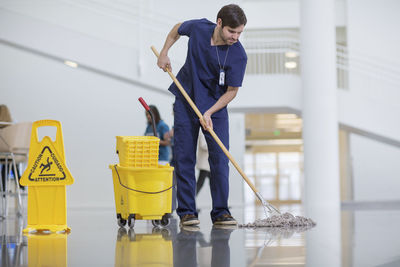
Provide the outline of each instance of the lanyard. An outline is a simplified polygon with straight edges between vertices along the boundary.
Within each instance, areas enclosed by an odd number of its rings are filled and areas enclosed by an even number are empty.
[[[229,51],[229,46],[227,52],[225,56],[224,62],[222,67],[221,68],[221,64],[220,62],[218,50],[217,46],[215,46],[216,50],[216,51],[218,62],[220,69],[219,84],[220,86],[224,86],[225,82],[225,74],[224,70],[226,61]]]
[[[218,50],[216,45],[215,48],[216,46],[216,50],[218,62],[220,69],[221,69],[223,70],[225,66],[226,61],[229,51],[229,46],[227,52],[228,53],[226,53],[223,66],[221,67],[219,56]]]

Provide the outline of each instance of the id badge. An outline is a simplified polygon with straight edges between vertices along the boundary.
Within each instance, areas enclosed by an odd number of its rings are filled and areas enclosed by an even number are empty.
[[[225,73],[223,69],[220,69],[219,81],[219,85],[222,86],[224,86],[225,82]]]

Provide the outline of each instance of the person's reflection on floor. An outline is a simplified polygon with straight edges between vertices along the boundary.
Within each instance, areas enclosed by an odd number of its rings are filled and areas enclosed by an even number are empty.
[[[211,237],[210,242],[212,247],[211,266],[214,267],[230,267],[230,252],[229,241],[231,233],[236,229],[236,226],[213,226],[211,233]]]
[[[186,226],[180,228],[180,232],[176,236],[173,242],[173,255],[174,267],[190,267],[197,266],[197,257],[196,246],[197,240],[201,238],[202,234],[197,227]]]
[[[206,242],[204,238],[203,233],[199,231],[199,227],[181,227],[179,232],[176,236],[173,243],[174,267],[191,267],[198,266],[197,257],[197,241],[201,247],[212,247],[211,266],[214,267],[230,267],[230,252],[229,241],[231,233],[236,229],[236,226],[213,226],[210,236],[210,242]]]

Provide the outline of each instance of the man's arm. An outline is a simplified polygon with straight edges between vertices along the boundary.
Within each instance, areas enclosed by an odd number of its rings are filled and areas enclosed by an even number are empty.
[[[200,120],[202,127],[207,130],[209,129],[213,129],[213,126],[211,118],[212,114],[225,107],[226,106],[236,97],[239,87],[236,87],[228,86],[227,90],[218,100],[214,105],[203,114],[203,117],[204,121]]]
[[[160,50],[160,55],[158,59],[157,64],[160,68],[166,71],[167,67],[171,72],[172,70],[170,60],[168,56],[168,51],[173,44],[178,40],[180,36],[178,32],[178,30],[182,23],[177,23],[172,29],[169,33],[167,37],[163,47],[161,51]]]

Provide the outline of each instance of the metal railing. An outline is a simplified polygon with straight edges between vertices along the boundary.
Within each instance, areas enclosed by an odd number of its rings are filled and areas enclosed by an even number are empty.
[[[248,63],[246,71],[246,74],[261,75],[276,74],[291,75],[300,75],[301,71],[300,58],[300,43],[299,32],[296,30],[259,30],[253,31],[249,30],[244,36],[242,42],[246,50],[248,57]],[[348,89],[349,84],[348,75],[348,60],[346,47],[337,43],[337,87],[341,89]]]
[[[337,87],[341,89],[349,89],[349,69],[348,54],[347,47],[343,45],[339,44],[336,44],[336,50],[337,80]]]

